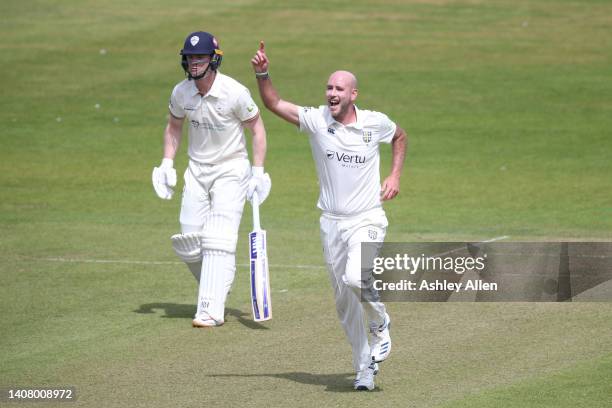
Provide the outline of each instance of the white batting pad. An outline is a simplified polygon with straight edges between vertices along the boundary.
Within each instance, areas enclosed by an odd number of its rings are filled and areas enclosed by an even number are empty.
[[[217,251],[209,250],[204,253],[198,296],[197,312],[196,317],[207,316],[217,321],[223,322],[224,318],[224,307],[227,294],[227,287],[228,279],[234,275],[234,255],[223,251]]]
[[[206,216],[202,233],[202,247],[204,251],[210,250],[223,251],[231,254],[235,254],[238,237],[237,232],[241,214],[237,212],[223,211],[214,211]]]
[[[194,233],[182,234],[176,234],[171,237],[173,248],[180,259],[187,263],[196,263],[202,261],[202,234],[198,232]]]

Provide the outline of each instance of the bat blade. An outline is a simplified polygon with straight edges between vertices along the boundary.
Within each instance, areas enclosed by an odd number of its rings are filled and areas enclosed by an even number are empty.
[[[272,318],[272,310],[269,271],[267,257],[267,251],[266,230],[255,230],[249,234],[250,252],[250,266],[251,288],[252,311],[254,320],[258,322],[268,320]]]

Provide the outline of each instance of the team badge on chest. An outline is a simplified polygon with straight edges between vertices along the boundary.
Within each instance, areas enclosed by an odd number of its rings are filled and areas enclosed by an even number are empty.
[[[362,136],[364,143],[368,144],[369,143],[371,142],[372,138],[372,131],[366,131],[364,130],[362,134],[364,136]]]
[[[368,229],[368,235],[369,239],[374,240],[376,240],[378,235],[377,231],[370,229]]]

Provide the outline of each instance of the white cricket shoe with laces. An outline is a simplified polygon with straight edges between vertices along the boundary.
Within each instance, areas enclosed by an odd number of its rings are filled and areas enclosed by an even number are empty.
[[[392,344],[389,332],[390,326],[390,316],[385,312],[385,319],[383,324],[379,326],[374,325],[370,326],[371,338],[371,343],[370,345],[372,361],[378,363],[387,359],[390,353]]]
[[[374,380],[374,376],[378,374],[378,364],[372,361],[369,366],[362,370],[357,373],[356,378],[354,382],[354,389],[361,391],[372,391],[375,387]]]

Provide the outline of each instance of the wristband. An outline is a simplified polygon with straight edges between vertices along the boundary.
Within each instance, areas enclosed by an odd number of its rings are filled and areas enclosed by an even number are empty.
[[[261,79],[268,79],[269,77],[269,72],[267,71],[263,72],[256,72],[255,74],[256,78]]]

